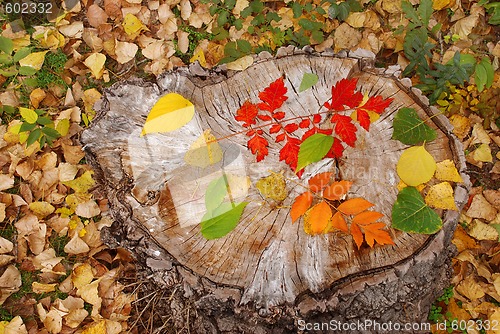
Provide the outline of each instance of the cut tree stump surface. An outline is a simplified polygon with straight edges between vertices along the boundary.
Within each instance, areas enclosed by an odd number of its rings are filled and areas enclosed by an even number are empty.
[[[395,281],[422,256],[431,263],[442,252],[450,256],[449,243],[458,215],[455,211],[441,212],[445,228],[435,236],[409,234],[388,228],[396,245],[357,248],[350,236],[339,234],[312,236],[305,234],[302,222],[291,224],[290,207],[294,198],[303,192],[309,178],[319,172],[332,171],[341,179],[354,181],[347,197],[362,197],[375,204],[374,210],[384,214],[383,222],[390,226],[392,207],[396,199],[399,180],[395,167],[401,154],[408,146],[391,139],[393,118],[401,107],[414,108],[422,119],[438,132],[437,139],[425,146],[437,162],[452,158],[466,181],[464,158],[459,141],[452,135],[452,128],[446,118],[427,106],[419,91],[410,88],[411,81],[396,79],[397,70],[378,70],[370,66],[371,60],[355,55],[312,54],[288,48],[281,50],[275,59],[264,53],[257,56],[254,64],[241,72],[217,70],[209,73],[198,66],[179,69],[161,76],[156,84],[137,80],[116,84],[107,91],[98,108],[98,116],[82,137],[86,151],[97,172],[97,178],[108,196],[112,214],[122,228],[115,227],[114,243],[125,243],[124,239],[133,239],[136,245],[144,238],[157,244],[163,255],[145,252],[137,257],[149,257],[145,265],[172,271],[171,285],[181,280],[193,286],[201,279],[230,292],[232,299],[241,305],[248,304],[267,310],[275,306],[297,303],[297,297],[303,294],[319,294],[351,283],[350,291],[365,289],[365,284],[376,285],[384,275]],[[331,95],[331,88],[338,80],[348,77],[358,77],[358,89],[365,93],[395,99],[377,121],[371,124],[370,131],[359,129],[356,147],[347,147],[341,159],[326,159],[307,167],[301,179],[297,178],[288,165],[279,161],[279,147],[270,139],[269,155],[259,164],[246,146],[247,137],[243,134],[230,136],[244,130],[234,117],[237,109],[247,100],[258,102],[258,93],[280,76],[284,76],[288,99],[281,109],[289,115],[306,115],[318,112]],[[205,192],[208,182],[221,175],[222,168],[241,183],[247,176],[251,184],[247,194],[242,190],[242,198],[249,202],[237,227],[223,238],[208,241],[201,235],[199,223],[205,211]],[[168,133],[140,135],[148,113],[159,98],[169,92],[181,94],[195,105],[195,117],[186,126]],[[207,128],[218,138],[229,137],[220,141],[224,156],[222,163],[205,168],[187,165],[184,159],[192,144]],[[256,181],[272,173],[284,173],[287,180],[288,197],[282,202],[265,199],[255,187]],[[310,89],[300,93],[298,89],[304,73],[316,73],[320,81]],[[461,208],[465,202],[468,186],[466,182],[455,187],[457,207]],[[440,277],[429,277],[438,288],[445,286],[446,277],[439,268]]]

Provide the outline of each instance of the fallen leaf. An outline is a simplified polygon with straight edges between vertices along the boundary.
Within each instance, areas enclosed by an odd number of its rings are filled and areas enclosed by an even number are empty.
[[[491,138],[481,124],[477,123],[473,125],[472,136],[472,140],[469,145],[479,144],[485,144],[489,145],[491,142]]]
[[[39,107],[40,103],[46,96],[46,94],[44,90],[40,88],[35,88],[30,94],[30,101],[32,105],[35,109]]]
[[[460,38],[465,40],[472,31],[478,24],[479,20],[479,16],[480,15],[477,14],[473,15],[469,15],[455,22],[455,23],[450,29],[450,34],[460,36]]]
[[[240,58],[232,62],[226,64],[226,65],[229,70],[242,71],[246,69],[253,64],[254,60],[252,56],[248,55]]]
[[[45,317],[42,322],[47,330],[51,333],[60,333],[62,329],[62,317],[58,310],[54,309],[51,309],[45,316]]]
[[[344,181],[337,181],[326,187],[323,191],[323,197],[330,200],[341,200],[347,193],[352,185],[353,182],[342,180]]]
[[[87,15],[86,15],[88,22],[91,26],[95,28],[99,28],[99,26],[106,23],[109,17],[105,10],[104,10],[96,4],[91,4],[87,9]],[[105,3],[107,2],[109,1],[105,1]]]
[[[465,297],[472,301],[484,297],[485,293],[480,285],[475,281],[476,279],[473,275],[469,275],[456,286],[456,291],[458,292]]]
[[[439,180],[443,181],[458,182],[460,183],[464,181],[458,172],[453,161],[448,159],[440,162],[436,164],[436,168],[435,177]]]
[[[429,190],[425,198],[426,204],[432,207],[437,208],[451,210],[457,210],[457,208],[454,199],[453,189],[448,182],[443,182],[432,186]]]
[[[489,240],[498,241],[499,239],[499,235],[497,230],[493,227],[489,225],[484,223],[477,219],[474,219],[472,223],[469,225],[468,234],[474,238],[478,240]]]
[[[188,21],[190,17],[192,12],[192,8],[189,0],[181,0],[179,5],[180,9],[181,18],[185,21]]]
[[[33,282],[31,286],[33,292],[37,294],[47,293],[51,292],[56,291],[56,288],[57,284],[55,283],[49,284],[45,284],[37,282]]]
[[[357,45],[362,39],[362,34],[357,30],[351,27],[347,23],[343,23],[335,30],[334,35],[334,47],[335,45],[334,51],[337,52],[343,49],[350,49]]]
[[[149,30],[136,16],[130,13],[129,13],[124,16],[124,18],[122,24],[123,27],[125,32],[129,37],[129,38],[133,40],[134,39],[144,30]]]
[[[197,61],[198,61],[201,66],[205,68],[207,68],[207,63],[206,61],[204,52],[202,48],[199,48],[197,47],[194,52],[192,57],[190,58],[190,62],[193,63]]]
[[[292,224],[293,223],[301,216],[306,213],[312,203],[313,197],[312,193],[308,191],[300,195],[295,199],[290,212],[292,220]]]
[[[92,268],[89,263],[82,263],[84,264],[76,265],[73,269],[73,271],[71,275],[71,279],[74,285],[77,289],[79,289],[89,284],[94,279],[94,275],[92,271]]]
[[[373,206],[374,206],[374,204],[362,198],[352,198],[340,204],[337,208],[337,210],[347,215],[354,215],[358,214],[363,211],[364,211]]]
[[[456,246],[459,253],[467,249],[472,249],[477,247],[477,244],[475,240],[468,235],[465,231],[462,226],[458,225],[455,231],[452,241],[452,243]]]
[[[474,218],[481,218],[490,221],[494,220],[496,216],[497,211],[486,199],[482,194],[476,194],[473,198],[470,206],[466,213],[467,216]]]
[[[185,162],[190,165],[202,168],[205,168],[222,160],[223,154],[222,150],[215,136],[212,134],[210,129],[206,129],[203,133],[197,140],[192,143],[189,149],[186,153],[184,157]]]
[[[434,10],[439,10],[437,11],[447,8],[451,8],[452,5],[455,4],[455,1],[451,0],[433,0],[433,4],[432,6]]]
[[[75,234],[71,240],[65,245],[64,250],[66,253],[71,254],[78,254],[87,253],[90,249],[88,245],[77,235],[79,234]]]
[[[91,200],[86,202],[78,204],[76,207],[75,212],[78,216],[86,218],[90,218],[98,216],[101,212],[100,208],[94,200]]]
[[[9,323],[9,324],[4,327],[3,332],[5,334],[28,334],[26,327],[23,322],[22,318],[19,316],[15,316]]]
[[[329,183],[333,173],[329,172],[323,172],[325,173],[320,173],[315,175],[311,178],[309,179],[308,184],[311,191],[315,193],[320,191],[327,186],[328,182]]]
[[[14,185],[14,177],[4,174],[0,174],[0,191],[3,191],[12,188]]]
[[[304,230],[307,234],[314,235],[319,234],[324,232],[327,227],[329,222],[332,217],[332,211],[329,205],[324,201],[322,201],[317,204],[313,206],[310,210],[308,210],[304,216]]]
[[[82,38],[84,27],[83,22],[81,21],[77,21],[70,23],[71,24],[61,26],[58,28],[60,33],[69,38],[73,38],[78,39]]]
[[[269,176],[264,178],[259,179],[256,183],[256,187],[262,195],[266,198],[270,198],[276,201],[283,201],[287,197],[288,193],[284,176],[280,173],[273,173]]]
[[[477,161],[488,162],[492,162],[493,160],[491,150],[488,144],[481,144],[480,146],[473,151],[472,155],[471,155],[473,159]]]
[[[93,76],[97,79],[101,79],[104,72],[104,67],[106,59],[105,55],[101,53],[93,53],[85,59],[84,64],[90,69]]]
[[[89,190],[93,187],[94,187],[95,182],[92,177],[93,171],[87,171],[79,177],[71,181],[61,182],[65,185],[73,189],[75,192],[80,193],[88,193]]]
[[[458,114],[457,114],[450,116],[450,121],[453,126],[454,127],[453,132],[458,138],[462,140],[469,134],[471,127],[470,121],[469,118]]]
[[[500,210],[500,190],[486,189],[488,190],[483,191],[483,195],[489,203],[493,205],[497,210]]]
[[[22,284],[21,278],[21,274],[17,268],[13,265],[9,265],[5,270],[0,277],[0,288],[2,292],[0,295],[0,305],[2,305],[9,296],[14,293],[18,291]]]
[[[55,207],[50,204],[50,203],[43,201],[38,201],[40,202],[36,202],[30,203],[29,207],[32,212],[40,219],[42,219],[46,217],[55,211]]]
[[[124,64],[132,60],[135,56],[138,50],[138,46],[136,44],[127,42],[122,42],[117,40],[115,46],[115,53],[117,57],[117,59],[116,59],[120,64]]]
[[[192,103],[181,95],[176,93],[168,93],[159,99],[155,104],[149,113],[141,133],[141,136],[149,133],[173,131],[185,125],[191,121],[194,115],[195,109]]]
[[[414,146],[407,149],[403,152],[397,164],[397,172],[402,181],[410,186],[417,186],[430,180],[436,171],[436,163],[433,157],[426,151],[424,145],[420,146]]]
[[[45,56],[48,51],[43,51],[39,52],[35,52],[28,55],[19,61],[19,65],[22,66],[26,66],[32,68],[36,70],[40,70],[42,68],[45,58]]]
[[[13,244],[11,241],[4,238],[0,236],[0,254],[3,254],[11,252],[13,249]]]

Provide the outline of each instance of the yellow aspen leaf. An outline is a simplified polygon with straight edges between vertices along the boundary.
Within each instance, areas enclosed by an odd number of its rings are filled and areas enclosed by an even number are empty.
[[[231,70],[240,71],[242,71],[246,69],[253,64],[254,60],[252,56],[247,55],[240,58],[232,62],[226,64],[227,68]]]
[[[364,211],[373,206],[374,204],[362,198],[354,198],[346,201],[339,205],[340,206],[336,209],[346,215],[356,215],[363,211]]]
[[[442,182],[431,187],[428,192],[425,198],[426,204],[432,207],[437,208],[451,210],[457,210],[454,199],[453,190],[451,186],[448,182]]]
[[[323,193],[323,197],[330,200],[339,200],[344,196],[346,195],[350,188],[353,182],[347,181],[336,181],[324,189]]]
[[[492,154],[489,145],[485,144],[481,144],[472,154],[472,158],[477,161],[486,162],[492,162],[493,160]]]
[[[58,121],[56,126],[56,130],[62,137],[66,136],[69,132],[70,123],[69,119],[65,118]]]
[[[435,176],[438,180],[443,181],[459,182],[463,182],[462,178],[458,172],[453,161],[448,159],[437,163],[436,168]]]
[[[305,213],[308,209],[312,203],[313,197],[312,193],[308,191],[302,194],[297,197],[292,205],[291,212],[292,223],[293,223]]]
[[[55,207],[50,204],[50,203],[44,201],[40,201],[38,202],[34,202],[30,203],[29,207],[32,212],[40,219],[42,219],[49,215],[55,211]]]
[[[330,172],[325,172],[323,173],[317,174],[310,179],[308,180],[309,187],[312,192],[317,192],[323,189],[330,181],[330,177],[334,174]]]
[[[19,61],[20,66],[26,66],[32,68],[36,70],[40,70],[41,69],[44,62],[45,56],[45,54],[49,51],[43,51],[39,52],[35,52],[28,55]]]
[[[141,136],[150,133],[173,131],[185,125],[191,121],[194,115],[194,105],[188,100],[181,95],[176,93],[169,93],[159,99],[153,107],[148,115],[142,131]]]
[[[194,63],[194,62],[198,61],[201,66],[205,68],[207,67],[207,63],[205,57],[203,49],[199,48],[197,48],[194,53],[192,57],[190,59],[190,63]]]
[[[34,110],[22,107],[19,107],[19,110],[22,117],[26,122],[30,124],[34,124],[37,120],[38,119],[38,115]]]
[[[346,222],[343,216],[340,212],[336,212],[333,216],[331,222],[331,227],[334,228],[338,229],[345,232],[348,232],[348,227]]]
[[[417,186],[430,180],[436,171],[436,163],[434,159],[427,151],[423,145],[421,146],[414,146],[407,149],[403,152],[397,164],[397,172],[401,180],[409,186]]]
[[[320,234],[324,232],[329,222],[332,217],[332,211],[329,205],[325,201],[321,201],[321,202],[312,207],[306,214],[304,218],[304,230],[307,234],[314,235]]]
[[[223,154],[222,150],[216,139],[216,137],[212,134],[210,129],[206,129],[203,133],[198,139],[191,144],[190,149],[185,153],[184,160],[190,165],[203,168],[221,161]]]
[[[104,67],[106,59],[105,55],[101,53],[93,53],[85,59],[84,63],[90,70],[92,74],[96,79],[100,79],[102,76],[104,72]]]
[[[93,187],[95,183],[92,177],[92,171],[87,171],[79,177],[71,181],[61,182],[65,185],[71,188],[77,193],[86,193]]]
[[[380,218],[384,216],[384,215],[378,212],[374,211],[365,211],[360,213],[353,217],[352,222],[356,224],[360,224],[364,225],[373,223],[374,222]]]
[[[142,30],[149,30],[136,16],[130,13],[126,14],[123,20],[122,25],[126,34],[132,39],[133,39],[139,35]]]

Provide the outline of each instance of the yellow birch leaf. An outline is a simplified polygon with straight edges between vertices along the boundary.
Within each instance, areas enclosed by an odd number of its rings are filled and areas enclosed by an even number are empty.
[[[453,190],[451,186],[448,182],[442,182],[431,187],[425,198],[426,204],[432,207],[437,208],[451,210],[457,210],[455,203],[453,194]]]
[[[71,181],[61,182],[65,185],[71,188],[77,193],[86,193],[93,187],[95,183],[92,177],[92,171],[86,171],[84,174],[79,177]]]
[[[207,67],[207,65],[203,49],[199,48],[196,49],[192,57],[190,59],[190,63],[195,63],[193,62],[198,61],[201,66],[205,68]]]
[[[38,119],[38,115],[34,110],[22,107],[19,107],[19,110],[22,117],[26,122],[30,124],[34,124],[37,120]]]
[[[55,207],[53,206],[49,203],[44,201],[39,201],[41,202],[33,202],[29,204],[29,209],[40,219],[42,219],[49,215],[55,211]]]
[[[194,105],[188,100],[179,94],[175,93],[169,93],[158,100],[149,113],[140,136],[150,133],[174,131],[190,122],[194,115]]]
[[[489,145],[485,144],[481,144],[472,154],[472,158],[477,161],[488,162],[492,162],[493,160],[492,154]]]
[[[36,70],[40,70],[41,69],[44,62],[45,56],[45,54],[49,51],[44,51],[40,52],[36,52],[32,53],[20,60],[19,61],[20,66],[27,66]]]
[[[104,72],[104,65],[106,60],[106,56],[104,54],[100,53],[93,53],[85,59],[84,63],[90,70],[92,74],[96,79],[100,79],[102,76]]]
[[[459,182],[463,182],[462,178],[458,172],[453,161],[448,159],[437,163],[436,168],[435,177],[439,180],[444,181]]]
[[[65,119],[67,118],[59,120],[56,126],[56,131],[63,137],[67,135],[69,131],[70,123],[69,119]]]
[[[128,13],[124,17],[122,25],[126,34],[131,38],[133,39],[138,36],[141,31],[144,30],[149,30],[137,17],[130,13]]]
[[[218,162],[222,159],[223,153],[220,146],[216,140],[216,137],[212,134],[210,129],[207,129],[196,141],[192,143],[189,150],[185,153],[184,159],[188,164],[194,166],[204,168],[210,165],[212,165]]]
[[[424,145],[420,146],[414,146],[407,149],[403,152],[397,164],[397,172],[401,180],[409,186],[417,186],[430,180],[436,171],[436,163],[433,157],[426,151]]]

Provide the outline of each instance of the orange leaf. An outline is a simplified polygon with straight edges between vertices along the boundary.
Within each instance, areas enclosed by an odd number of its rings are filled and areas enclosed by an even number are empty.
[[[332,218],[331,225],[334,228],[336,228],[345,232],[348,232],[348,227],[344,218],[340,212],[336,212],[333,216]]]
[[[339,211],[347,215],[355,215],[373,206],[374,204],[362,198],[355,198],[348,200],[339,205],[338,210]]]
[[[351,224],[350,231],[357,246],[359,250],[360,247],[363,242],[363,236],[362,232],[357,224]]]
[[[323,192],[323,197],[330,200],[340,200],[349,190],[353,182],[347,181],[336,181],[338,182],[333,182],[330,186],[326,187]]]
[[[366,225],[374,222],[380,218],[384,216],[384,215],[378,212],[374,211],[366,211],[358,214],[352,219],[352,222],[356,224]]]
[[[307,211],[311,204],[313,199],[313,196],[311,192],[307,191],[297,197],[294,202],[291,209],[291,213],[292,223],[294,223],[301,216]]]
[[[313,192],[317,192],[321,190],[329,183],[330,179],[333,174],[332,172],[325,172],[316,175],[309,179],[309,186],[311,191]]]
[[[381,245],[394,244],[393,240],[387,231],[381,229],[385,227],[385,223],[373,223],[375,224],[364,225],[363,228],[365,234],[365,238],[367,243],[370,247],[373,247],[375,241],[376,242]]]
[[[311,208],[305,216],[304,219],[304,231],[308,234],[313,235],[323,233],[332,217],[332,211],[329,205],[324,201],[322,201]]]

